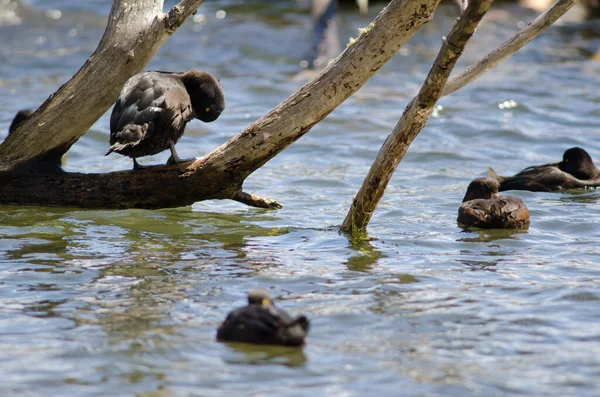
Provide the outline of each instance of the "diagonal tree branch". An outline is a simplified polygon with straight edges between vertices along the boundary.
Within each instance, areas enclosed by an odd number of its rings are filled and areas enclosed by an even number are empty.
[[[440,97],[444,86],[452,70],[481,19],[489,8],[493,0],[482,0],[477,2],[471,1],[466,9],[461,15],[448,36],[444,41],[436,59],[418,95],[408,104],[400,120],[383,145],[358,193],[354,199],[351,207],[342,225],[342,230],[355,235],[365,231],[369,221],[395,170],[414,139],[426,124],[433,108]]]
[[[460,74],[452,78],[446,85],[443,91],[442,96],[448,95],[458,90],[479,77],[505,59],[512,55],[536,37],[555,22],[571,8],[577,3],[577,0],[559,0],[551,6],[551,7],[522,29],[514,36],[480,60],[472,64]]]
[[[106,29],[97,49],[75,75],[52,95],[0,145],[0,171],[12,169],[32,160],[48,160],[57,163],[62,155],[71,147],[114,102],[122,86],[129,77],[141,71],[174,30],[181,25],[187,16],[193,13],[204,0],[183,0],[167,14],[163,13],[163,0],[139,0],[135,1],[113,0]]]
[[[306,133],[374,75],[422,25],[430,20],[440,0],[392,0],[367,29],[362,30],[358,38],[343,51],[327,68],[274,109],[223,145],[204,157],[192,162],[132,171],[124,171],[105,174],[51,173],[30,172],[26,170],[0,173],[0,204],[67,206],[94,208],[154,208],[184,206],[200,200],[213,199],[234,199],[248,204],[260,202],[251,200],[240,190],[245,178]]]
[[[165,24],[166,28],[169,33],[175,32],[184,22],[188,17],[196,13],[197,8],[205,1],[203,0],[182,0],[174,6],[167,14]]]

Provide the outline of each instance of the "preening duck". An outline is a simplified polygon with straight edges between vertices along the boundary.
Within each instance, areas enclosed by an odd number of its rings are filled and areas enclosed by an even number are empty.
[[[193,117],[205,122],[214,121],[219,117],[225,106],[224,94],[218,80],[208,72],[196,70],[179,73],[174,73],[153,71],[140,73],[131,77],[125,84],[113,108],[110,121],[110,147],[106,155],[115,152],[133,158],[134,169],[141,168],[136,159],[143,156],[153,155],[168,149],[172,152],[167,164],[182,162],[175,150],[175,145],[183,134],[186,125]]]
[[[488,171],[491,177],[499,183],[499,191],[514,190],[543,191],[547,192],[590,187],[596,187],[600,186],[600,172],[593,162],[591,157],[583,148],[575,147],[565,151],[561,162],[529,167],[524,169],[514,176],[499,176],[493,169],[488,167]]]
[[[498,191],[498,183],[490,178],[476,178],[469,185],[462,204],[459,208],[457,222],[464,226],[469,226],[481,228],[496,229],[525,229],[529,226],[530,220],[529,212],[523,200],[517,197],[507,196],[499,196]]]

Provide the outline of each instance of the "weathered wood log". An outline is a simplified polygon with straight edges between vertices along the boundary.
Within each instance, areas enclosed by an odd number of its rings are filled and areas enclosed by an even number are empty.
[[[233,199],[251,205],[262,202],[277,204],[266,200],[251,200],[241,189],[244,179],[273,157],[305,134],[373,76],[423,24],[430,20],[440,0],[392,0],[367,29],[362,30],[358,38],[341,53],[327,68],[274,109],[223,145],[204,157],[193,162],[133,171],[125,171],[103,174],[47,173],[22,170],[0,173],[0,204],[71,206],[93,208],[154,208],[184,206],[205,199]],[[19,155],[8,158],[0,157],[0,169],[8,169],[32,157],[29,151],[21,151]],[[79,128],[62,135],[58,147],[72,144],[82,133]],[[62,108],[65,103],[53,105],[64,116],[69,113]],[[38,146],[46,133],[35,132]],[[36,128],[36,121],[31,121],[21,129]],[[109,92],[112,100],[118,95],[117,90]],[[11,141],[11,147],[17,147],[19,142]],[[129,3],[131,7],[137,8],[136,3]],[[121,24],[112,28],[121,29]],[[7,151],[0,150],[0,156]]]
[[[231,198],[238,194],[239,178],[234,174],[228,173],[226,168],[204,161],[197,161],[168,166],[156,166],[133,171],[121,171],[109,173],[90,173],[40,172],[40,169],[25,169],[20,172],[0,173],[0,201],[14,204],[73,207],[118,209],[131,208],[142,208],[151,209],[189,205],[196,201],[197,196],[201,195],[207,199]]]

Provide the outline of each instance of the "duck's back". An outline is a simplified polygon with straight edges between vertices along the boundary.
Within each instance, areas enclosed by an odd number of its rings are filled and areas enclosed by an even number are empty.
[[[526,228],[529,224],[529,212],[524,202],[519,197],[505,196],[491,199],[477,199],[464,202],[459,208],[457,221],[463,225],[484,228],[500,228],[517,229]]]
[[[110,139],[111,149],[125,155],[135,157],[155,154],[168,148],[170,141],[177,142],[183,133],[185,125],[192,115],[190,98],[183,84],[177,75],[163,72],[146,72],[135,75],[127,81],[113,108],[110,122],[111,132]]]
[[[499,191],[516,190],[522,190],[546,192],[564,190],[585,187],[585,184],[573,176],[563,171],[555,165],[544,165],[542,166],[534,166],[526,168],[513,176],[498,176],[492,169],[488,169],[490,174],[499,184]]]
[[[217,339],[225,341],[235,341],[258,344],[271,344],[276,345],[299,346],[303,344],[308,330],[308,321],[303,315],[293,320],[283,311],[273,306],[268,307],[264,307],[257,305],[248,305],[248,306],[237,309],[230,313],[217,331]]]

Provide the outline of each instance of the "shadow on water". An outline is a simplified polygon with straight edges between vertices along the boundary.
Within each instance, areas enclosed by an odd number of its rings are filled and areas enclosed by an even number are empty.
[[[19,259],[40,252],[45,263],[60,265],[64,261],[86,257],[92,259],[112,258],[134,263],[170,259],[195,260],[220,256],[244,258],[249,247],[248,240],[257,237],[275,236],[288,233],[287,229],[278,227],[270,228],[261,227],[250,221],[273,219],[266,215],[241,213],[237,214],[226,214],[191,211],[189,207],[157,211],[134,210],[116,211],[78,210],[28,207],[1,207],[0,212],[0,230],[3,252],[11,259]]]
[[[473,260],[458,260],[458,262],[468,267],[473,271],[477,271],[481,270],[494,272],[496,271],[496,267],[501,260],[492,261],[494,260],[487,261],[479,260],[475,259]],[[471,253],[466,253],[469,254]]]
[[[233,356],[224,358],[226,362],[232,363],[256,365],[267,363],[284,365],[290,367],[301,367],[306,363],[307,359],[302,347],[293,347],[262,345],[256,345],[234,342],[222,342],[226,345],[235,353]]]
[[[465,237],[460,238],[456,241],[463,242],[492,242],[497,240],[508,239],[512,239],[519,240],[518,234],[525,234],[529,231],[525,230],[505,229],[487,229],[467,228],[463,228],[461,234],[465,233]]]
[[[366,232],[362,233],[357,236],[352,236],[348,233],[344,233],[340,231],[340,233],[348,238],[349,245],[348,247],[354,251],[354,254],[349,257],[345,264],[349,270],[363,272],[368,272],[378,260],[386,257],[383,253],[376,249],[370,242],[374,239],[369,238]]]
[[[584,190],[570,191],[571,195],[564,195],[559,198],[559,201],[563,203],[571,203],[590,204],[598,202],[600,199],[600,191],[592,189],[590,190]]]

